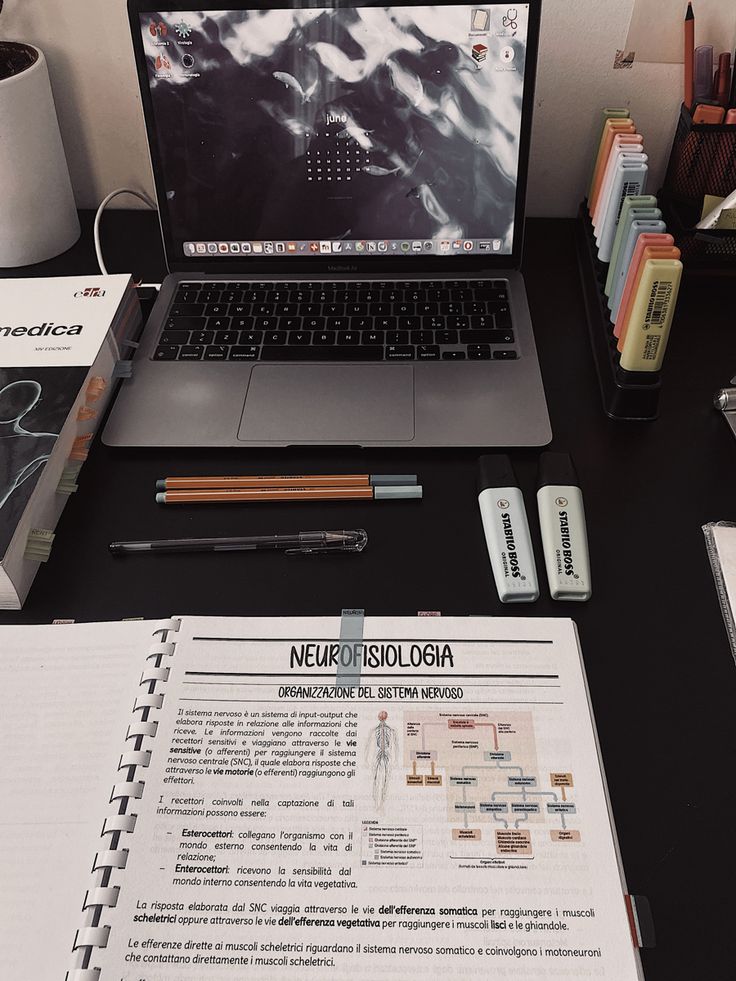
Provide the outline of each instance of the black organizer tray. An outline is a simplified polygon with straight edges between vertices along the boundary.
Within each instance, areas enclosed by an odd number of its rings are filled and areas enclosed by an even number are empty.
[[[633,372],[621,369],[604,290],[609,265],[598,261],[592,225],[587,208],[587,203],[583,202],[579,208],[576,236],[577,257],[583,291],[589,337],[605,412],[611,419],[626,421],[650,421],[657,418],[661,379],[660,372]]]

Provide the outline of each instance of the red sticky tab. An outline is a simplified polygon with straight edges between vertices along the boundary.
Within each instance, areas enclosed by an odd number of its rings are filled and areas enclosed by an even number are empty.
[[[641,946],[638,933],[632,897],[628,894],[625,894],[624,897],[633,943],[637,950]]]

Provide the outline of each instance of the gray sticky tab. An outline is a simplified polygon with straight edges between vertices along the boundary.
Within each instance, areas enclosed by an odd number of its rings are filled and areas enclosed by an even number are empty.
[[[362,645],[364,626],[364,609],[343,609],[341,616],[340,635],[341,649],[336,676],[336,687],[350,687],[357,686],[360,682],[361,671],[362,653],[355,650],[358,644]],[[343,658],[342,651],[352,648],[353,658]]]

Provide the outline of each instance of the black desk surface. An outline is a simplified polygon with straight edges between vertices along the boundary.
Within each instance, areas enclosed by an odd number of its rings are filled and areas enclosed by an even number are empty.
[[[528,221],[524,269],[554,433],[552,449],[571,451],[581,479],[588,521],[594,593],[587,605],[555,603],[544,597],[528,608],[504,608],[497,598],[485,549],[476,499],[477,450],[111,450],[97,440],[60,522],[51,560],[41,569],[22,613],[3,613],[1,623],[47,622],[56,617],[97,620],[182,613],[221,615],[337,615],[344,607],[361,607],[373,615],[413,615],[419,610],[440,610],[446,615],[573,616],[579,629],[629,888],[650,898],[657,930],[657,948],[642,954],[647,981],[733,981],[735,951],[732,824],[735,818],[736,676],[700,529],[707,520],[736,519],[736,442],[710,399],[736,370],[736,328],[733,317],[734,281],[685,281],[666,363],[660,420],[651,424],[613,423],[603,414],[586,336],[571,220]],[[178,473],[385,472],[418,472],[425,489],[424,501],[390,504],[351,503],[163,508],[153,502],[155,479]],[[369,532],[369,546],[361,556],[287,558],[278,553],[111,558],[106,547],[113,540],[261,533],[362,526]],[[104,219],[104,252],[111,272],[131,269],[138,279],[159,281],[164,271],[157,224],[150,212],[110,212]],[[76,247],[55,261],[2,275],[96,274],[89,213],[83,213],[84,235]],[[527,502],[538,564],[542,554],[534,505],[537,450],[511,453]]]

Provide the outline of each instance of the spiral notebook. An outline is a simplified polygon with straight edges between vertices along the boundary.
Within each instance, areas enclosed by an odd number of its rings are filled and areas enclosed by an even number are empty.
[[[627,981],[642,978],[639,950],[642,912],[630,902],[625,885],[575,628],[571,620],[534,618],[240,618],[173,617],[169,620],[0,628],[0,677],[4,692],[0,894],[0,961],[5,978],[136,981],[377,977],[393,979],[469,976],[481,959],[485,973],[513,969],[517,977],[538,978],[583,963],[598,977]]]

